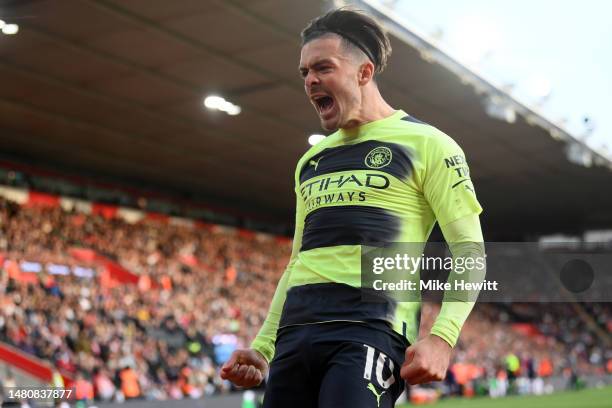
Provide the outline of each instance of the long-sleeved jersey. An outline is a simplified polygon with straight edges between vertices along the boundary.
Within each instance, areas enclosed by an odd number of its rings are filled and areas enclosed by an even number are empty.
[[[383,246],[397,242],[426,242],[436,222],[442,227],[468,215],[478,214],[483,210],[477,200],[464,153],[454,140],[434,127],[419,121],[400,110],[388,117],[349,129],[340,129],[307,151],[299,161],[295,172],[296,222],[292,256],[279,283],[266,320],[251,346],[272,360],[277,330],[285,326],[341,321],[377,324],[383,322],[412,344],[418,336],[420,302],[362,302],[358,289],[361,284],[361,246]],[[458,302],[444,306],[431,331],[454,345],[472,305]]]

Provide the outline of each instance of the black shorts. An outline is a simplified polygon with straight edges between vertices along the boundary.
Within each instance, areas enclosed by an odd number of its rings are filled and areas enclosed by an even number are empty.
[[[263,403],[263,408],[391,408],[406,386],[399,375],[406,344],[391,334],[362,324],[332,322],[288,327],[279,330],[276,345],[276,353],[271,365]]]

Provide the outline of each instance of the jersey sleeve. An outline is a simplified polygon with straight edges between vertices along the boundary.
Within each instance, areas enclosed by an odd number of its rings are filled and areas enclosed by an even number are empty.
[[[426,144],[424,153],[425,171],[422,186],[423,194],[431,207],[438,222],[442,226],[470,214],[480,214],[482,209],[476,197],[474,186],[470,178],[469,168],[464,153],[457,143],[447,135],[441,133],[430,137]]]
[[[441,229],[450,249],[454,262],[460,258],[466,259],[471,258],[481,262],[474,262],[470,268],[466,267],[460,274],[454,270],[450,272],[448,280],[454,288],[454,280],[461,280],[473,283],[483,282],[486,272],[486,258],[481,228],[478,216],[473,214],[461,218],[445,225]],[[453,290],[446,290],[440,311],[432,327],[431,333],[447,341],[451,347],[455,346],[461,330],[473,307],[478,294],[476,290],[465,291]]]
[[[266,318],[256,337],[251,344],[251,348],[259,352],[270,362],[274,356],[275,352],[275,344],[280,318],[286,298],[286,294],[289,280],[293,266],[296,262],[301,245],[302,237],[304,226],[304,206],[303,201],[296,187],[296,216],[294,236],[292,248],[292,253],[289,262],[278,283]]]

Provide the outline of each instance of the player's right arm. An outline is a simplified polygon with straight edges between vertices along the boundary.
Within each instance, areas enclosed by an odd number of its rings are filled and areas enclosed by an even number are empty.
[[[220,374],[222,378],[230,381],[239,386],[250,387],[259,385],[266,375],[268,370],[269,364],[275,354],[275,343],[280,319],[286,297],[287,287],[293,266],[297,259],[301,244],[304,225],[303,202],[301,196],[296,191],[296,218],[292,252],[289,262],[277,285],[267,316],[258,334],[251,344],[250,349],[236,350],[222,368]]]
[[[296,210],[296,222],[291,256],[288,264],[284,272],[279,281],[266,318],[258,334],[251,344],[251,348],[258,351],[269,363],[272,359],[275,352],[275,342],[280,319],[286,298],[287,287],[293,266],[296,262],[301,245],[302,234],[304,229],[301,200],[298,196]]]

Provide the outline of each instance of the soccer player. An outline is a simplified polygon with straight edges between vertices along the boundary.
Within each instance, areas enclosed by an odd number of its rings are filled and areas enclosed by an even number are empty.
[[[404,383],[417,384],[443,379],[461,328],[474,303],[446,292],[440,312],[429,334],[418,340],[420,306],[418,302],[398,302],[390,298],[385,302],[364,302],[361,284],[361,250],[363,246],[384,247],[394,242],[426,242],[437,220],[454,257],[483,256],[483,239],[478,216],[481,211],[462,150],[451,138],[439,130],[391,107],[382,97],[375,76],[383,71],[392,50],[387,36],[375,21],[362,13],[339,8],[313,20],[303,31],[299,70],[304,81],[305,92],[318,114],[323,128],[335,132],[306,152],[298,163],[295,174],[296,222],[292,256],[278,284],[267,318],[249,349],[235,351],[221,370],[221,376],[240,386],[257,386],[269,374],[264,400],[265,408],[373,408],[392,407],[404,388]]]

